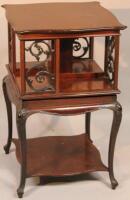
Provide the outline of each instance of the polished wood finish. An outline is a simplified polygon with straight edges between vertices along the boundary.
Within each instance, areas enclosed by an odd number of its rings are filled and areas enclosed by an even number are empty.
[[[118,30],[123,29],[126,27],[120,23],[113,14],[101,6],[99,2],[84,2],[78,3],[74,2],[76,3],[50,3],[33,4],[11,5],[6,5],[2,6],[6,9],[6,15],[7,19],[11,24],[16,32],[24,34],[25,33],[40,33],[38,32],[47,33],[53,32],[59,33],[63,33],[68,32],[72,33],[85,31],[108,30]],[[44,22],[43,24],[41,19],[43,18]],[[91,15],[91,20],[85,20],[90,18]],[[23,11],[28,10],[28,13]],[[66,13],[67,10],[67,15]]]
[[[11,26],[11,41],[10,41],[12,44],[11,53],[12,61],[12,65],[13,73],[15,73],[16,69],[16,35],[13,29],[12,28]]]
[[[62,29],[63,32],[58,32],[58,28],[52,31],[43,31],[36,29],[36,32],[26,30],[23,35],[23,32],[16,31],[16,27],[19,22],[15,24],[16,21],[18,20],[15,14],[19,11],[15,8],[22,9],[22,6],[17,6],[5,5],[8,22],[9,26],[8,25],[9,40],[10,42],[12,36],[13,46],[9,48],[9,56],[11,51],[13,54],[13,60],[9,63],[9,67],[13,66],[13,76],[16,80],[17,85],[20,95],[22,99],[28,99],[57,98],[77,96],[100,95],[119,94],[118,85],[118,76],[119,54],[119,42],[120,30],[127,27],[121,25],[115,17],[99,5],[99,3],[81,3],[81,8],[84,4],[85,7],[89,6],[95,10],[100,10],[104,13],[106,13],[104,17],[110,17],[110,22],[108,22],[110,26],[103,26],[103,21],[97,22],[93,21],[89,24],[88,29],[72,30],[72,27],[66,30]],[[51,62],[47,64],[53,73],[54,77],[53,86],[54,90],[50,91],[37,92],[31,89],[26,80],[28,64],[26,60],[26,42],[31,41],[37,42],[43,40],[52,40],[53,45],[51,46],[51,50],[54,51]],[[94,40],[96,36],[111,37],[115,38],[114,51],[115,49],[115,56],[112,58],[114,63],[114,69],[110,69],[111,71],[114,70],[114,83],[112,84],[106,79],[107,75],[108,62],[107,61],[108,57],[107,57],[109,49],[106,45],[105,50],[105,61],[104,66],[98,67],[104,69],[101,74],[95,74],[96,65],[97,65],[94,59]],[[93,61],[88,62],[81,58],[77,59],[77,63],[79,62],[79,66],[84,65],[91,70],[86,70],[84,74],[75,73],[75,74],[71,71],[72,67],[76,62],[73,58],[73,43],[76,38],[89,38],[90,43],[84,48],[89,48],[89,59]],[[17,69],[16,58],[16,46],[15,41],[16,33],[17,32],[17,35],[20,41],[20,77],[16,75],[19,74]],[[52,4],[37,4],[35,5],[22,5],[24,6],[30,7],[31,10],[41,6],[47,6],[49,10]],[[76,15],[82,16],[80,14],[82,13],[79,7],[80,3],[76,4],[70,3],[69,4],[65,3],[65,6],[73,6],[78,5],[77,9],[77,14],[73,11]],[[46,52],[46,50],[42,50],[40,46],[37,46],[37,49],[41,56],[41,52]],[[53,7],[61,6],[63,10],[63,4],[57,3],[57,6],[53,4],[51,10]],[[35,74],[32,79],[36,84],[37,88],[37,80]],[[9,13],[12,9],[16,11],[13,16]],[[69,74],[63,74],[62,72],[68,70]],[[117,28],[113,27],[113,23],[117,23]],[[96,28],[90,30],[91,25]],[[78,25],[82,27],[81,20]],[[60,22],[56,21],[58,27]],[[14,21],[13,26],[12,23],[13,19]],[[59,19],[63,22],[63,19]],[[92,81],[88,81],[89,78]],[[34,25],[34,20],[32,25]],[[23,27],[25,25],[22,23]],[[103,16],[100,18],[103,19]],[[44,14],[43,9],[42,12]],[[47,84],[49,85],[49,81]],[[81,79],[80,81],[79,76]],[[95,80],[92,79],[95,78]]]
[[[26,90],[25,79],[25,42],[24,41],[20,41],[20,67],[21,65],[20,70],[20,74],[21,88],[21,94],[24,95]]]
[[[119,52],[120,42],[120,38],[121,37],[117,36],[115,38],[115,54],[114,69],[114,77],[115,83],[114,87],[117,88],[118,88],[118,75],[119,61]]]
[[[94,59],[94,37],[90,37],[90,46],[89,57],[90,59]]]
[[[56,39],[56,46],[55,44],[56,48],[55,46],[56,56],[56,64],[55,62],[56,70],[56,94],[59,94],[60,84],[59,86],[60,72],[60,40],[58,39]]]
[[[80,174],[89,172],[98,171],[105,171],[109,170],[102,164],[100,156],[98,151],[88,138],[86,134],[80,134],[82,135],[72,136],[52,136],[33,139],[28,139],[27,142],[28,149],[27,152],[27,175],[28,177],[33,176],[68,176],[76,174]],[[21,158],[19,146],[19,140],[13,139],[14,144],[15,142],[16,148],[16,153],[18,161],[21,163]]]
[[[25,80],[25,77],[27,73],[28,62],[26,62],[25,57],[25,41],[21,40],[20,45],[21,50],[20,51],[20,75],[17,69],[13,75],[16,80],[18,86],[20,91],[20,96],[24,99],[29,99],[50,98],[57,97],[57,98],[65,96],[77,96],[100,95],[119,94],[118,85],[118,72],[119,50],[119,41],[118,36],[112,36],[116,38],[115,39],[115,57],[113,57],[114,67],[114,73],[114,85],[108,80],[106,72],[106,68],[108,68],[107,62],[105,60],[105,70],[103,71],[103,67],[100,67],[96,62],[93,57],[94,53],[94,38],[90,37],[90,47],[89,54],[90,60],[86,59],[78,58],[79,59],[72,58],[72,49],[69,50],[70,47],[72,47],[72,40],[62,39],[56,39],[54,43],[55,53],[55,57],[52,56],[52,62],[46,61],[47,64],[51,70],[54,74],[55,79],[53,87],[55,88],[55,91],[37,92],[32,90]],[[80,68],[86,68],[81,73],[73,72],[73,69],[76,65]],[[34,74],[33,82],[37,85],[37,81]],[[107,54],[108,48],[106,47],[106,56]],[[32,68],[36,63],[32,64]],[[16,67],[18,69],[18,63]],[[104,58],[107,60],[107,57]],[[54,63],[54,66],[51,64]],[[18,74],[21,76],[17,76]]]
[[[60,107],[62,112],[62,110],[64,110],[63,112],[65,113],[70,112],[70,114],[71,116],[72,114],[70,111],[72,107],[72,111],[73,111],[75,115],[77,108],[77,111],[83,114],[84,113],[89,109],[90,110],[94,105],[97,110],[99,106],[106,105],[110,105],[114,103],[117,99],[116,95],[106,96],[95,96],[94,98],[92,97],[79,97],[71,98],[53,99],[44,99],[38,100],[38,104],[37,101],[32,99],[30,101],[26,100],[22,101],[19,97],[16,89],[14,81],[7,77],[6,80],[7,85],[7,89],[8,95],[11,100],[17,107],[21,109],[22,107],[26,110],[32,112],[38,112],[43,111],[48,112],[46,111],[53,112],[60,112]],[[68,108],[70,109],[65,109]]]
[[[16,71],[16,35],[14,31],[8,22],[8,58],[10,65],[10,67],[13,73],[17,72]]]
[[[21,40],[29,41],[41,39],[46,39],[46,40],[59,38],[60,39],[68,38],[68,39],[84,37],[97,37],[101,36],[102,37],[109,36],[113,35],[111,36],[116,36],[120,35],[120,31],[118,30],[113,30],[109,31],[103,30],[105,31],[86,32],[81,33],[75,32],[74,34],[66,33],[66,34],[64,33],[60,34],[56,33],[50,34],[52,33],[42,33],[44,34],[40,33],[34,34],[35,33],[31,34],[32,33],[28,34],[29,33],[23,34],[17,34],[20,41]]]
[[[21,172],[20,183],[17,192],[19,198],[23,197],[26,178],[34,176],[53,177],[65,177],[84,174],[95,171],[108,171],[111,183],[112,189],[115,189],[118,184],[114,176],[113,164],[115,144],[122,117],[122,106],[118,103],[116,95],[120,93],[118,86],[119,45],[120,31],[127,27],[122,25],[111,13],[101,6],[99,2],[90,2],[88,3],[55,3],[11,5],[6,5],[2,6],[6,9],[6,15],[8,23],[8,34],[9,64],[7,65],[8,75],[3,80],[3,90],[7,108],[8,120],[8,138],[7,143],[4,147],[5,152],[9,153],[10,147],[12,142],[12,111],[11,102],[16,106],[16,119],[18,138],[13,140],[16,146],[16,156],[21,165]],[[29,117],[36,113],[64,116],[72,116],[84,114],[85,118],[85,134],[70,136],[51,136],[39,138],[27,139],[26,132],[26,122]],[[101,160],[100,154],[92,142],[90,127],[91,117],[92,112],[102,109],[110,109],[113,113],[113,121],[110,136],[108,158],[108,165],[105,166]],[[99,66],[95,59],[95,43],[96,37],[105,37],[105,45],[104,62],[104,66]],[[20,61],[16,64],[16,37],[18,38],[20,46]],[[32,60],[27,59],[29,52]]]
[[[26,94],[23,96],[22,97],[20,93],[21,89],[21,85],[20,82],[21,78],[18,71],[17,72],[15,77],[15,81],[19,97],[26,100],[35,99],[61,98],[66,97],[82,97],[102,95],[118,94],[121,92],[117,89],[115,89],[113,85],[109,83],[109,82],[106,76],[105,78],[104,72],[102,72],[100,68],[96,67],[95,63],[94,65],[93,72],[91,72],[91,70],[84,73],[60,73],[59,92],[58,94],[55,94],[55,92],[51,92],[51,91],[47,93],[47,92],[43,94],[39,93],[32,92],[32,90],[28,87],[27,83],[26,86],[27,94]],[[7,64],[7,68],[10,75],[13,76],[10,70],[8,65]],[[91,68],[92,70],[92,66],[91,64]]]

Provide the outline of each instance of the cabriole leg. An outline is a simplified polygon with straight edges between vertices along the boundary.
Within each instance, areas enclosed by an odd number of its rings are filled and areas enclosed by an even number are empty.
[[[109,149],[108,163],[109,167],[108,166],[109,172],[109,176],[111,181],[112,189],[115,189],[118,185],[118,183],[114,176],[113,165],[114,152],[116,140],[117,136],[121,121],[122,117],[122,109],[121,105],[117,102],[113,108],[112,107],[113,113],[113,121],[112,125],[110,138]]]
[[[26,144],[26,118],[27,120],[26,115],[22,114],[22,112],[18,113],[17,113],[16,117],[17,123],[17,127],[19,139],[19,142],[21,154],[21,175],[20,184],[17,190],[18,197],[21,198],[23,197],[25,184],[26,182],[26,164],[27,166],[26,154],[27,152],[26,147],[27,149]]]
[[[6,78],[7,78],[6,76],[3,80],[3,91],[6,104],[7,111],[8,125],[8,138],[7,143],[4,147],[4,149],[6,154],[9,154],[10,147],[12,142],[12,108],[11,103],[8,96],[6,85]]]

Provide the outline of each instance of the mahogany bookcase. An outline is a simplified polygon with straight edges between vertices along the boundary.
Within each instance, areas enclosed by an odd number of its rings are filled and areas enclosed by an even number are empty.
[[[118,88],[119,43],[120,31],[126,28],[109,11],[104,8],[97,2],[89,3],[54,3],[32,4],[10,5],[3,5],[6,11],[6,16],[8,23],[8,46],[9,62],[7,66],[8,74],[3,80],[3,89],[7,108],[9,128],[8,131],[8,139],[7,143],[4,147],[6,153],[9,153],[10,147],[13,140],[16,146],[16,156],[21,165],[21,175],[20,184],[17,191],[19,197],[23,196],[26,178],[35,176],[44,177],[62,177],[88,173],[96,171],[108,171],[113,189],[115,189],[118,184],[114,177],[113,168],[113,160],[115,143],[121,120],[122,112],[121,106],[117,100],[117,96],[120,92]],[[74,115],[85,114],[85,133],[73,136],[53,136],[38,138],[26,139],[26,122],[29,116],[38,112],[46,114],[57,115]],[[103,165],[99,151],[92,142],[90,134],[90,124],[91,112],[101,109],[109,109],[113,111],[113,120],[110,139],[108,157],[108,166]],[[102,38],[104,49],[102,56],[104,65],[100,66],[95,58],[95,43],[98,38]],[[16,119],[18,134],[18,139],[12,139],[12,113],[11,102],[16,105]]]

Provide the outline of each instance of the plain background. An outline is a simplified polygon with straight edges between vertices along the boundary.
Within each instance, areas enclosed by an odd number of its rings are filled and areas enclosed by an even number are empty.
[[[119,87],[122,92],[118,97],[119,100],[123,107],[123,118],[117,141],[116,146],[114,165],[115,171],[115,175],[119,182],[119,186],[114,192],[110,188],[110,183],[107,173],[94,173],[87,180],[69,183],[57,183],[44,186],[37,186],[38,179],[29,179],[26,185],[24,198],[30,200],[38,199],[40,200],[44,199],[49,200],[53,199],[60,200],[73,200],[71,199],[80,200],[90,199],[93,200],[109,200],[107,199],[116,200],[130,200],[130,119],[130,65],[130,31],[129,27],[130,23],[130,0],[125,0],[121,1],[117,0],[102,0],[101,2],[103,6],[111,10],[120,20],[124,24],[128,26],[128,29],[122,33],[121,40],[120,65],[119,82]],[[8,155],[4,155],[3,146],[5,144],[7,136],[7,123],[6,110],[1,87],[2,79],[7,73],[5,68],[5,64],[8,63],[7,46],[7,25],[5,17],[4,9],[0,8],[0,199],[7,200],[17,199],[16,193],[16,189],[19,183],[19,177],[20,167],[15,158],[14,146],[11,147],[11,153]],[[28,120],[27,127],[27,133],[28,137],[32,137],[50,135],[66,135],[82,133],[84,132],[84,115],[73,117],[52,117],[45,115],[38,114],[33,116]],[[107,164],[107,156],[108,146],[112,116],[112,111],[104,111],[93,112],[92,119],[92,127],[91,125],[92,138],[101,152],[102,158],[105,164]],[[4,4],[23,3],[49,2],[51,1],[30,0],[0,0],[0,5]],[[17,137],[17,132],[15,122],[15,109],[13,106],[14,124],[13,131],[14,137]],[[102,48],[99,42],[97,47],[99,52],[95,54],[98,58],[100,63],[100,52]]]

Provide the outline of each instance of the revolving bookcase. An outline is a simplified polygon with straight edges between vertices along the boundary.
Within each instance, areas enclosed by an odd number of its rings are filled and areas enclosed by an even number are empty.
[[[113,159],[115,142],[121,120],[122,111],[121,106],[117,101],[117,94],[120,93],[118,86],[119,45],[120,35],[120,30],[126,29],[109,11],[104,8],[97,2],[89,3],[50,3],[36,4],[6,5],[2,6],[6,9],[6,16],[8,23],[8,45],[9,63],[7,66],[8,74],[3,80],[3,90],[7,107],[9,127],[9,133],[7,145],[4,148],[6,153],[9,153],[12,140],[16,146],[16,156],[21,165],[21,178],[20,185],[17,191],[19,198],[23,196],[24,187],[26,178],[36,176],[43,177],[62,177],[86,173],[96,171],[108,171],[113,189],[117,186],[117,182],[114,177],[113,170]],[[49,136],[49,137],[26,139],[26,121],[29,116],[39,112],[48,113],[54,115],[74,115],[85,114],[85,134],[81,134],[73,136]],[[90,120],[91,112],[100,109],[109,109],[113,111],[114,115],[110,138],[108,167],[103,164],[99,152],[92,142],[90,135]],[[18,139],[12,139],[12,114],[11,101],[16,105],[17,119]],[[102,60],[102,64],[98,63],[96,43],[101,39],[103,50],[99,53]]]

